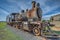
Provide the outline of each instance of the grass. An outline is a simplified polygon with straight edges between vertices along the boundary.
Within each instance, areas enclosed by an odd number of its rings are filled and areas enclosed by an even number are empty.
[[[18,36],[12,32],[6,27],[6,23],[4,22],[0,22],[0,40],[24,40],[19,36]]]
[[[52,32],[56,32],[55,33],[60,35],[60,31],[54,31]]]
[[[0,22],[0,30],[4,28],[5,28],[6,24],[6,22]]]

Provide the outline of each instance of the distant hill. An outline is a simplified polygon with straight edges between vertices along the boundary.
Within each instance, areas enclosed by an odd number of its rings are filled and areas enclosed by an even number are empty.
[[[1,22],[7,22],[5,21],[0,21]]]
[[[53,18],[53,21],[60,21],[60,14],[56,15],[55,15],[50,18],[51,21]]]

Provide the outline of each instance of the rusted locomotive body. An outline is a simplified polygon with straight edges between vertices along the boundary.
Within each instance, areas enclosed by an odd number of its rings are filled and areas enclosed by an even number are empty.
[[[26,11],[22,10],[21,13],[13,13],[7,16],[7,24],[9,24],[11,26],[15,27],[19,29],[27,30],[28,31],[32,31],[34,35],[38,35],[37,36],[42,34],[43,24],[41,20],[42,18],[42,11],[40,7],[40,4],[35,2],[36,1],[32,1],[32,8],[30,10],[26,9]]]

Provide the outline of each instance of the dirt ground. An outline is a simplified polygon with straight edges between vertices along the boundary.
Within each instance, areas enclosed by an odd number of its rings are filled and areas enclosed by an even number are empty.
[[[56,25],[51,28],[51,29],[56,31],[60,31],[60,21],[54,21],[50,23]]]
[[[22,40],[46,40],[46,38],[44,37],[39,36],[35,36],[31,33],[18,29],[10,26],[7,26],[8,29],[12,31],[12,32],[18,36],[20,36],[24,39]]]
[[[60,31],[60,27],[52,27],[51,29],[56,31]]]

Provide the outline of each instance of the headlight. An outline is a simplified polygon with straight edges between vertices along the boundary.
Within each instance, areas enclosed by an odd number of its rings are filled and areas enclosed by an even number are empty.
[[[28,24],[28,22],[24,22],[24,24]]]

